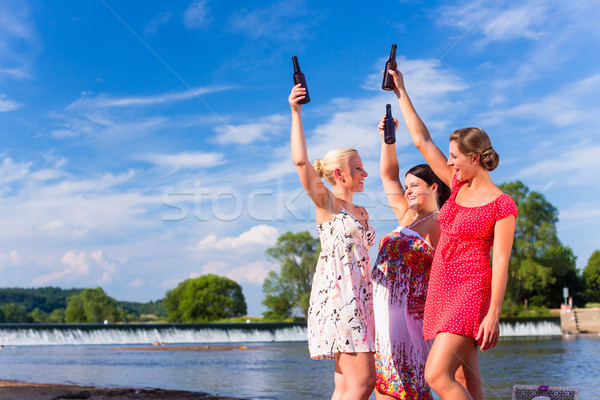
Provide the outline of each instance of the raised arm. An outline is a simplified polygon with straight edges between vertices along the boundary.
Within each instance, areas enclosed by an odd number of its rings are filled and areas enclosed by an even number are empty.
[[[302,184],[305,190],[311,199],[318,208],[328,209],[333,209],[332,204],[334,196],[325,186],[308,159],[306,143],[301,116],[301,109],[302,105],[297,103],[304,98],[306,90],[299,84],[294,86],[289,96],[289,101],[291,108],[292,115],[291,134],[291,148],[292,158],[295,165]]]
[[[398,98],[399,104],[406,124],[414,144],[423,156],[436,175],[451,188],[452,177],[454,173],[453,169],[447,165],[447,158],[439,148],[434,143],[425,125],[418,115],[406,91],[402,74],[398,70],[394,71],[390,70],[390,74],[394,77],[394,91]]]
[[[484,351],[495,346],[498,341],[499,335],[499,320],[508,277],[508,268],[514,236],[516,220],[515,215],[510,215],[496,222],[494,230],[494,236],[492,266],[491,299],[489,311],[483,320],[479,328],[476,340],[481,340],[481,350]]]
[[[380,159],[380,174],[385,193],[389,204],[399,222],[404,216],[408,208],[408,204],[404,195],[404,190],[399,175],[399,169],[396,151],[395,144],[387,144],[382,140],[381,154]],[[378,128],[383,140],[385,115],[380,122]],[[398,122],[395,118],[394,121],[397,129]]]

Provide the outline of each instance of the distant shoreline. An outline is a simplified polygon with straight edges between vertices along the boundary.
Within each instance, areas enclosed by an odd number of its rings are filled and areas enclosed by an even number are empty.
[[[124,388],[103,388],[87,386],[35,383],[7,380],[0,380],[0,395],[3,400],[20,400],[24,399],[35,400],[43,400],[67,398],[75,398],[97,400],[108,398],[115,400],[138,399],[152,399],[159,400],[176,399],[231,400],[245,400],[239,398],[216,396],[200,392],[158,389]]]

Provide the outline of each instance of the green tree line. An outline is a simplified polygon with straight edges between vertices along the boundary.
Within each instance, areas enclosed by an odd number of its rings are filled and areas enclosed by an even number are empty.
[[[143,303],[118,301],[106,294],[102,288],[64,289],[49,287],[29,289],[15,288],[0,288],[0,323],[100,323],[107,321],[111,323],[145,321],[142,316],[150,314],[171,322],[206,322],[242,316],[248,311],[240,285],[227,278],[209,274],[181,282],[176,288],[167,292],[164,298],[155,302]]]
[[[509,266],[509,273],[502,313],[504,317],[523,315],[542,315],[549,312],[549,308],[561,307],[563,287],[568,288],[576,306],[581,306],[588,302],[600,302],[600,250],[594,251],[582,273],[576,269],[576,257],[571,248],[561,243],[557,236],[558,210],[540,193],[531,190],[520,181],[501,184],[500,188],[514,199],[518,209],[514,243]],[[313,275],[320,250],[319,240],[313,237],[307,231],[296,233],[288,232],[280,236],[276,244],[265,252],[268,258],[278,261],[280,265],[279,272],[271,271],[263,283],[264,298],[263,303],[268,309],[264,314],[265,318],[280,320],[306,316]]]

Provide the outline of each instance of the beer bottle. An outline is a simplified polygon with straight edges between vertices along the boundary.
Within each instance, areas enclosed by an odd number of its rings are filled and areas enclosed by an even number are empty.
[[[294,84],[296,85],[300,83],[302,88],[306,89],[305,98],[300,101],[299,100],[299,104],[305,104],[310,102],[310,98],[306,82],[305,75],[301,71],[299,66],[297,56],[292,57],[294,71],[293,78]]]
[[[397,45],[393,43],[391,51],[390,56],[385,66],[384,75],[382,85],[382,89],[389,91],[393,90],[394,86],[394,82],[393,77],[389,74],[389,70],[396,70],[397,66],[396,60],[396,53]]]
[[[384,125],[384,142],[387,144],[393,144],[396,142],[395,133],[395,126],[391,111],[391,105],[386,103],[386,115]]]

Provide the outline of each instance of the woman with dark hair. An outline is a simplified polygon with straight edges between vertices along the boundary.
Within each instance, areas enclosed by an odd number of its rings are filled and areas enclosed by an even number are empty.
[[[372,271],[376,345],[375,363],[377,383],[376,399],[431,399],[431,392],[424,378],[425,364],[432,342],[423,340],[423,310],[426,297],[430,270],[435,250],[440,234],[440,229],[437,220],[438,211],[450,194],[450,190],[433,172],[427,164],[416,165],[406,173],[404,188],[400,182],[398,161],[394,144],[387,144],[382,140],[380,164],[380,174],[388,201],[398,221],[399,227],[383,237],[379,246],[379,255]],[[383,137],[385,116],[378,127]]]
[[[429,354],[425,369],[425,378],[434,391],[444,399],[483,399],[477,349],[478,344],[483,352],[495,346],[499,336],[499,319],[507,281],[508,269],[516,222],[517,208],[512,198],[501,191],[492,181],[489,173],[497,167],[499,158],[487,134],[480,128],[465,128],[455,131],[450,137],[448,159],[433,141],[425,125],[416,112],[406,91],[402,74],[398,71],[390,71],[394,79],[394,91],[397,96],[404,119],[414,144],[439,178],[451,187],[451,195],[439,213],[439,223],[441,232],[432,267],[424,315],[424,336],[425,340],[435,339]],[[461,366],[467,389],[457,381],[457,371]],[[490,254],[492,247],[494,251],[490,269]]]

